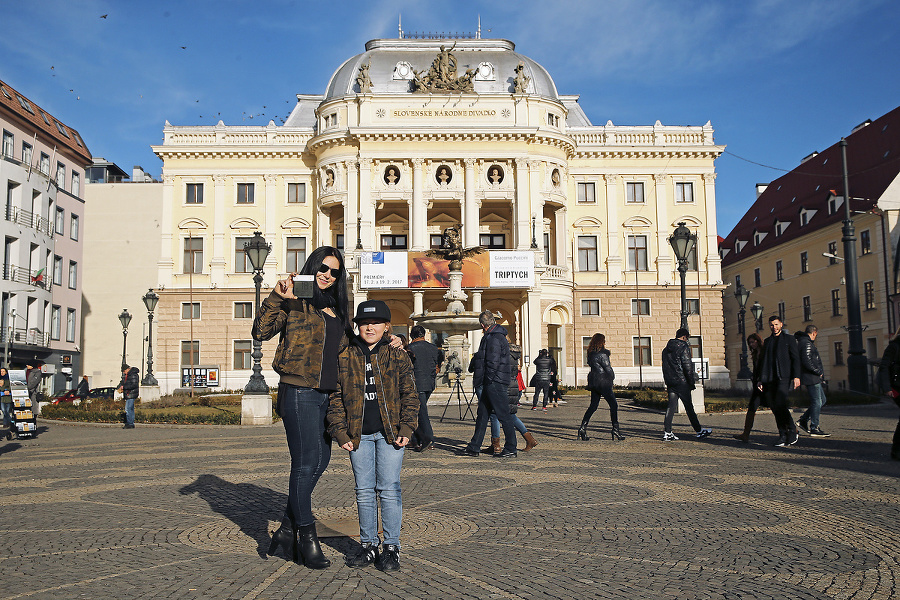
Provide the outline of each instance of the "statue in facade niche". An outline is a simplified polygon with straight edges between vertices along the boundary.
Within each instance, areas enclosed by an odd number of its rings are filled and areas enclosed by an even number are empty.
[[[372,89],[372,82],[369,75],[370,62],[360,66],[356,79],[358,85],[361,93],[365,94],[367,93],[371,93]]]
[[[514,93],[526,93],[527,86],[530,81],[530,77],[525,74],[525,67],[524,63],[520,61],[514,70],[515,76],[513,83]]]
[[[414,93],[431,93],[474,92],[474,86],[475,70],[470,68],[461,76],[457,76],[458,68],[458,62],[452,51],[456,43],[448,50],[444,45],[440,45],[440,50],[427,72],[423,71],[414,71],[414,78],[412,82]]]
[[[462,244],[461,229],[461,225],[454,225],[456,226],[446,228],[443,233],[443,243],[439,248],[426,252],[426,256],[439,258],[450,261],[449,266],[450,271],[462,271],[462,260],[471,256],[485,252],[484,248],[480,246],[464,249]]]

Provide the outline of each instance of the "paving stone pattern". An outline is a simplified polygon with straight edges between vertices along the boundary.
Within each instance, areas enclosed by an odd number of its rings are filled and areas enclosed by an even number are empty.
[[[0,443],[0,599],[204,598],[270,600],[286,598],[428,599],[893,599],[898,598],[900,490],[900,463],[889,459],[889,444],[898,416],[894,404],[826,408],[821,421],[833,437],[817,440],[804,435],[796,448],[774,448],[774,418],[764,411],[749,446],[730,438],[743,424],[743,414],[700,415],[714,436],[697,442],[683,416],[676,417],[677,442],[661,441],[663,414],[625,405],[619,410],[626,441],[609,440],[608,412],[596,412],[588,442],[577,441],[574,434],[588,398],[575,397],[558,409],[519,412],[540,446],[511,460],[455,456],[472,434],[472,422],[434,420],[438,446],[422,454],[407,452],[402,476],[404,509],[400,573],[345,567],[341,556],[358,545],[353,479],[346,453],[334,446],[331,464],[316,489],[314,504],[326,555],[334,562],[328,570],[314,571],[265,553],[286,502],[289,457],[281,424],[265,427],[102,426],[41,421],[37,438]]]

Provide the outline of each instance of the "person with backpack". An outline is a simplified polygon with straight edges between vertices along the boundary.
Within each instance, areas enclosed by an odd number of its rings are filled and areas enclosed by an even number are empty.
[[[877,375],[878,382],[882,392],[891,398],[900,408],[900,331],[898,331],[883,353]],[[900,419],[893,437],[891,456],[892,460],[900,460]]]

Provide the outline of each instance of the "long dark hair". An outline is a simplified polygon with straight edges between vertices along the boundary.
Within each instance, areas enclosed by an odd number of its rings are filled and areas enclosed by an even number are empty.
[[[760,336],[756,333],[751,333],[747,338],[748,346],[751,339],[756,339],[754,340],[757,342],[756,349],[750,348],[751,354],[751,358],[754,364],[757,362],[762,351],[763,342]]]
[[[606,339],[604,334],[599,333],[595,333],[592,337],[587,350],[588,354],[602,350],[606,350],[605,345]]]
[[[335,257],[339,263],[340,273],[333,285],[326,290],[322,290],[314,282],[313,289],[313,296],[309,301],[311,305],[320,310],[330,306],[341,321],[345,330],[352,331],[352,326],[348,311],[349,299],[347,289],[347,274],[341,250],[330,246],[322,246],[311,252],[299,274],[316,276],[319,268],[323,263],[324,258],[331,256]]]

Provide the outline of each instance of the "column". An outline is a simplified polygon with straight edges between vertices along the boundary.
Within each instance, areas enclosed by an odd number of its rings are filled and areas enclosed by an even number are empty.
[[[371,189],[372,177],[371,172],[372,164],[372,160],[367,158],[360,158],[359,163],[359,195],[358,199],[359,207],[359,213],[362,219],[361,226],[363,249],[371,251],[375,249],[375,222],[375,206],[371,199]]]
[[[704,229],[703,233],[706,239],[706,265],[707,269],[706,278],[707,283],[722,281],[721,266],[721,260],[718,253],[715,186],[716,172],[702,174],[704,184],[705,222],[702,226]],[[700,256],[698,247],[698,260]]]
[[[422,315],[424,312],[424,292],[420,291],[413,291],[413,299],[414,303],[413,312],[414,315]]]
[[[321,205],[321,195],[324,190],[323,184],[324,180],[324,170],[319,166],[316,171],[316,178],[315,185],[318,192],[315,202],[315,233],[316,239],[313,248],[324,245],[332,246],[334,243],[330,227],[330,219],[324,212]]]
[[[673,273],[673,269],[677,268],[668,239],[673,230],[669,223],[666,187],[667,179],[666,174],[655,174],[654,178],[655,188],[656,232],[658,252],[657,273],[657,283],[663,285],[670,282],[680,283],[679,275]]]
[[[482,296],[483,292],[479,291],[471,291],[472,301],[472,311],[479,314],[482,312]],[[483,337],[483,330],[481,328],[471,331],[471,337],[473,352],[478,348]]]
[[[427,208],[424,204],[423,199],[423,169],[424,161],[421,157],[412,159],[413,169],[413,192],[409,215],[409,227],[411,238],[411,250],[427,250]]]
[[[210,285],[225,286],[226,250],[225,246],[226,228],[225,220],[226,208],[226,202],[225,198],[227,177],[222,174],[217,174],[213,176],[214,186],[214,205],[212,229],[212,238],[209,242],[211,246],[210,250]]]
[[[557,265],[564,267],[568,265],[567,256],[567,251],[569,247],[569,239],[567,233],[567,209],[564,207],[555,210],[555,228],[554,233],[556,238],[556,242],[555,246],[557,258]]]
[[[620,177],[616,174],[605,174],[606,184],[606,220],[608,256],[607,263],[609,284],[619,284],[624,282],[623,270],[625,266],[622,253],[625,243],[620,234],[618,213],[619,201],[617,186]]]
[[[158,283],[168,288],[173,287],[174,283],[175,262],[173,255],[173,238],[178,238],[178,231],[173,229],[175,225],[172,218],[173,210],[175,177],[170,175],[163,175],[163,197],[161,227],[161,251],[158,263]],[[175,256],[179,256],[182,249],[177,247]],[[181,245],[180,239],[176,239],[177,244]]]
[[[358,168],[358,163],[355,161],[349,161],[344,164],[347,180],[347,198],[343,205],[344,237],[345,257],[355,252],[357,242],[358,189],[359,187],[357,178]],[[354,259],[351,264],[356,264]]]
[[[518,157],[515,161],[515,200],[513,204],[511,214],[513,219],[514,243],[514,248],[521,250],[530,249],[531,237],[531,223],[532,209],[529,195],[528,160]]]
[[[280,256],[284,254],[276,222],[277,209],[279,198],[277,191],[278,176],[273,173],[263,175],[265,187],[264,204],[264,222],[261,226],[264,236],[272,245],[272,249],[267,258],[264,271],[264,277],[269,285],[274,285],[277,280],[277,267]]]
[[[471,158],[464,159],[465,171],[465,192],[463,208],[463,245],[466,247],[471,247],[479,245],[480,239],[480,207],[478,202],[475,197],[475,160]]]

